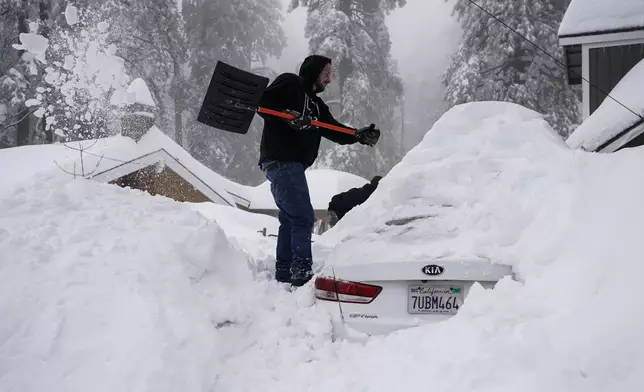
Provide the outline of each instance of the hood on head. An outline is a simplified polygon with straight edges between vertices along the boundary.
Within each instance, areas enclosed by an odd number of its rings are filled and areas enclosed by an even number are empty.
[[[299,74],[303,79],[307,88],[312,88],[323,69],[326,65],[332,62],[330,58],[320,55],[311,55],[306,57],[301,66],[299,72]]]

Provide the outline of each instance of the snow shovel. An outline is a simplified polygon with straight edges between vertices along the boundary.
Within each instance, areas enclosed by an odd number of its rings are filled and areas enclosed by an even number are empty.
[[[290,120],[296,119],[296,115],[258,106],[269,80],[268,78],[242,70],[218,60],[198,116],[197,121],[209,126],[226,131],[241,134],[247,133],[255,113],[262,113]],[[311,125],[349,134],[355,135],[355,130],[321,122],[313,119]]]

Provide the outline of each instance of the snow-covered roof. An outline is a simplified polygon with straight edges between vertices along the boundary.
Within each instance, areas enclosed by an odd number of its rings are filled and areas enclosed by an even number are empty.
[[[235,183],[216,173],[205,166],[155,126],[153,126],[141,139],[138,143],[134,143],[133,150],[128,153],[129,159],[120,159],[123,161],[127,161],[141,157],[162,150],[166,152],[172,157],[183,167],[187,173],[199,179],[216,194],[215,202],[219,201],[231,205],[235,205],[232,197],[228,194],[228,190],[235,188]],[[116,164],[112,163],[111,168],[107,168],[96,172],[95,176],[123,166],[126,162],[116,162]],[[172,165],[174,160],[164,160],[164,163]],[[192,185],[201,190],[199,186]]]
[[[606,97],[601,105],[570,135],[566,141],[571,148],[579,148],[589,151],[595,151],[599,149],[608,152],[614,151],[639,134],[644,130],[644,125],[636,127],[626,135],[620,135],[626,130],[643,121],[644,113],[644,95],[641,88],[644,84],[644,61],[641,61],[626,74],[609,94],[616,100]],[[627,109],[632,110],[643,117],[639,117]]]
[[[644,1],[640,0],[572,0],[560,25],[558,34],[560,38],[587,35],[627,31],[639,29],[644,29]]]
[[[355,187],[361,187],[370,181],[359,176],[346,172],[328,169],[310,169],[305,172],[308,184],[312,204],[314,209],[319,210],[326,210],[331,199],[335,195]],[[270,190],[270,183],[266,181],[257,187],[248,187],[238,188],[241,193],[246,197],[251,200],[250,209],[275,209],[277,208]]]
[[[156,127],[154,125],[141,139],[138,143],[131,138],[119,135],[104,138],[59,144],[26,146],[0,150],[0,167],[9,167],[14,168],[9,175],[0,176],[0,188],[17,183],[38,173],[46,175],[68,175],[72,173],[89,178],[100,175],[99,180],[110,181],[110,171],[115,175],[124,175],[159,161],[169,165],[175,170],[180,170],[184,178],[188,178],[192,185],[199,189],[214,202],[235,205],[235,198],[228,193],[229,190],[235,192],[241,186],[209,169]],[[81,147],[84,149],[82,163],[79,150]]]

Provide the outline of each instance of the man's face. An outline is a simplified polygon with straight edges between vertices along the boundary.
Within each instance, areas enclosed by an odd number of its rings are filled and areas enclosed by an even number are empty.
[[[319,76],[316,82],[317,90],[320,91],[324,91],[326,87],[331,81],[331,77],[332,71],[331,64],[326,64]]]

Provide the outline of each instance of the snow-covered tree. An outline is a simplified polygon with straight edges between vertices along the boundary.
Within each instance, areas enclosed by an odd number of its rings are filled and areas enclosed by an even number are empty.
[[[454,9],[463,27],[464,39],[457,52],[453,55],[452,63],[443,78],[446,88],[446,100],[452,105],[473,101],[489,100],[508,101],[520,104],[543,114],[557,132],[565,138],[580,120],[579,103],[579,91],[565,82],[565,69],[518,35],[466,0],[457,0]],[[563,53],[558,43],[557,33],[559,24],[570,0],[550,0],[540,1],[518,0],[509,2],[500,0],[479,0],[478,4],[549,53],[562,60]]]
[[[357,128],[374,123],[382,130],[381,139],[375,149],[367,149],[362,146],[339,146],[326,141],[322,144],[321,155],[317,167],[332,167],[368,177],[377,174],[383,174],[397,162],[402,151],[400,143],[401,121],[401,102],[403,91],[402,80],[398,77],[395,63],[390,56],[391,43],[385,20],[387,13],[406,4],[404,0],[374,0],[370,1],[352,0],[293,0],[290,10],[300,6],[308,6],[308,17],[305,31],[311,53],[323,54],[334,60],[334,76],[339,87],[324,94],[328,99],[338,102],[337,119]]]
[[[217,61],[222,61],[239,68],[272,78],[277,74],[265,65],[269,56],[279,57],[286,44],[286,39],[280,23],[284,19],[280,11],[281,5],[280,0],[245,0],[235,1],[213,0],[191,0],[183,2],[182,13],[186,23],[186,33],[193,52],[190,61],[190,67],[192,84],[187,121],[187,125],[190,135],[188,148],[194,156],[220,173],[243,183],[256,183],[262,180],[262,173],[257,168],[257,164],[262,121],[256,116],[247,135],[240,135],[217,130],[196,122],[197,113],[201,105]]]
[[[191,51],[185,30],[185,25],[177,0],[114,0],[113,15],[113,38],[119,49],[119,55],[124,58],[128,73],[144,80],[149,87],[160,110],[159,126],[167,133],[174,136],[175,141],[181,145],[187,145],[184,130],[186,111],[186,105],[192,85],[189,64]]]
[[[24,104],[30,110],[47,132],[53,132],[63,140],[77,140],[104,136],[109,133],[108,128],[114,109],[109,105],[111,95],[125,88],[127,80],[122,59],[115,55],[117,48],[109,42],[109,34],[110,24],[102,19],[101,9],[88,9],[79,11],[75,6],[67,6],[64,13],[64,22],[57,22],[47,27],[48,38],[40,34],[40,25],[34,22],[30,27],[30,33],[20,33],[19,43],[13,45],[15,50],[23,52],[22,59],[31,74],[39,77],[40,83],[26,97]]]
[[[37,54],[25,49],[16,49],[15,45],[19,45],[21,35],[26,35],[28,40],[32,37],[31,44],[50,42],[53,31],[60,32],[65,29],[66,10],[69,2],[65,0],[0,0],[0,98],[0,105],[6,114],[0,125],[0,136],[5,142],[0,144],[7,146],[49,142],[53,141],[53,133],[45,125],[46,117],[33,116],[40,107],[27,104],[28,100],[37,95],[36,88],[43,85],[45,72],[37,72],[38,65]],[[87,5],[91,0],[75,0],[74,5]],[[47,55],[56,53],[50,50]]]

